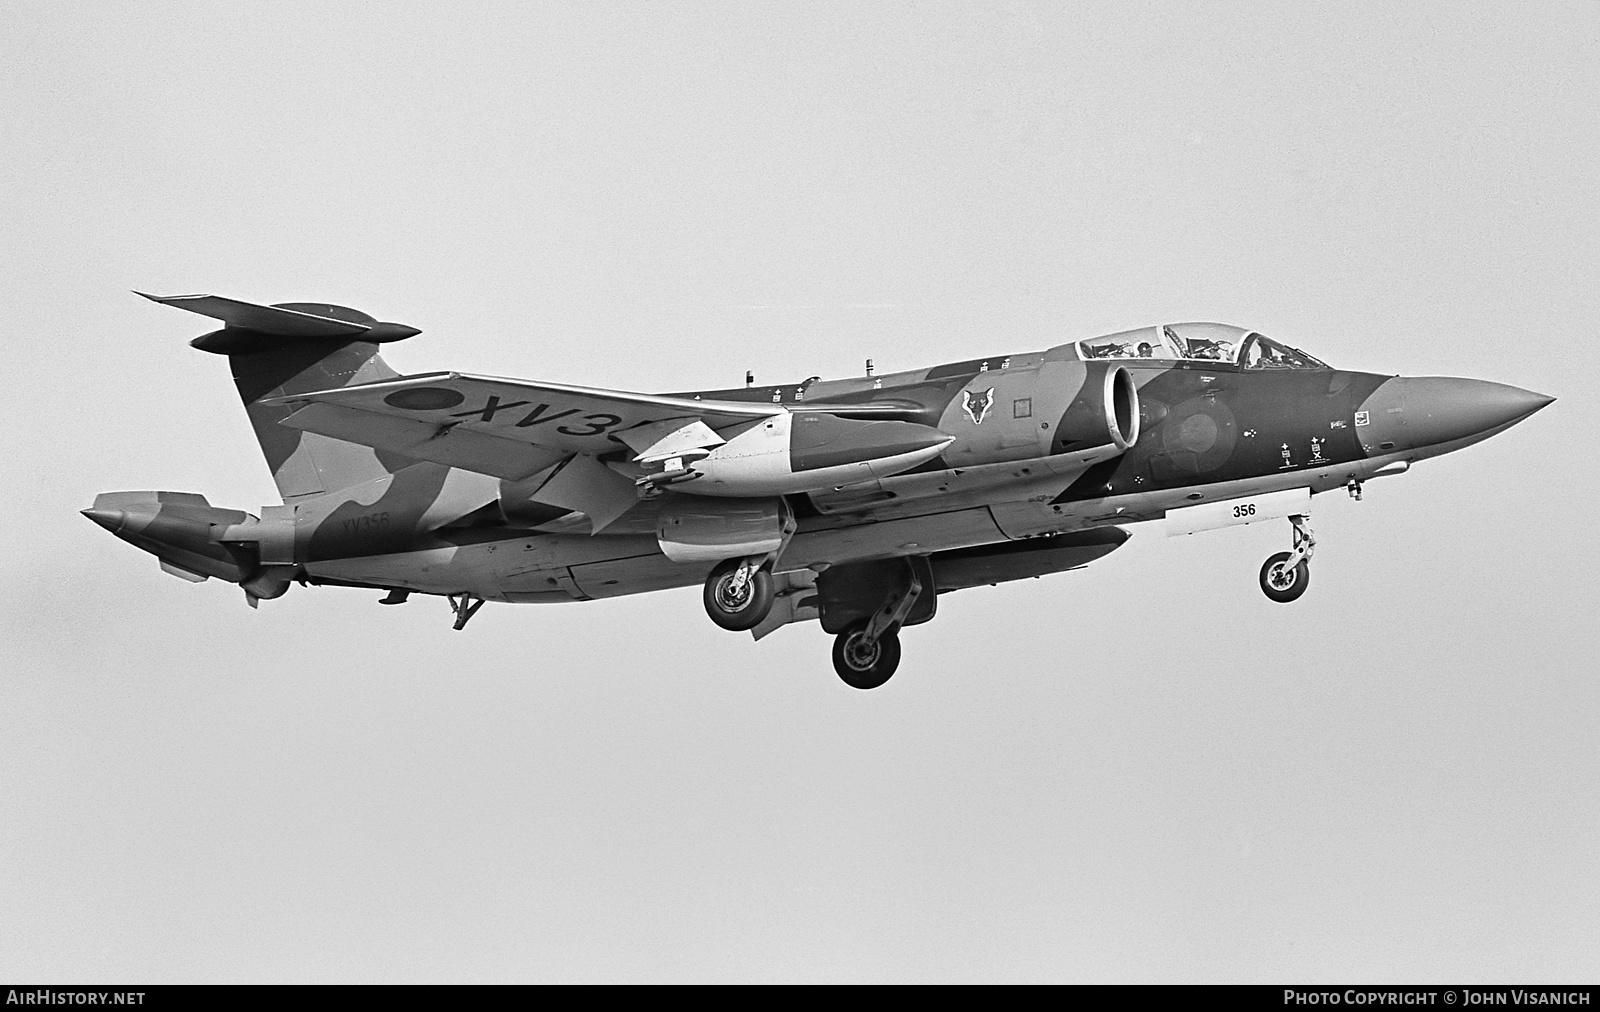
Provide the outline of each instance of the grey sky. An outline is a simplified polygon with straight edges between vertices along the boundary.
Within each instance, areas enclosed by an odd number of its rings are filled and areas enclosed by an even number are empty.
[[[0,343],[13,386],[1,432],[10,536],[0,612],[0,978],[47,980],[1589,980],[1600,976],[1600,728],[1593,533],[1600,259],[1600,5],[1527,5],[704,5],[20,5],[0,35]],[[129,288],[271,301],[330,300],[425,330],[386,355],[402,372],[447,368],[652,391],[831,376],[1031,349],[1159,320],[1216,319],[1258,327],[1341,367],[1496,379],[1558,396],[1558,403],[1504,436],[1368,487],[1367,502],[1319,497],[1315,581],[1294,607],[1267,603],[1254,583],[1262,558],[1289,544],[1286,524],[1166,540],[1154,526],[1090,570],[946,597],[935,623],[906,632],[901,673],[873,694],[841,686],[816,627],[790,627],[758,645],[709,624],[693,590],[563,608],[490,606],[459,634],[438,600],[378,609],[372,592],[297,589],[251,613],[236,587],[183,584],[76,514],[101,490],[203,491],[215,505],[252,509],[277,500],[222,361],[187,349],[197,321],[130,296]]]

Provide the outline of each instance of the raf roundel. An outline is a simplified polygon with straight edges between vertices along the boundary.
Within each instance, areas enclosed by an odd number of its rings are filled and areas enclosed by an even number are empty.
[[[456,407],[466,399],[462,393],[448,388],[420,387],[397,391],[384,397],[384,404],[404,410],[441,410]]]

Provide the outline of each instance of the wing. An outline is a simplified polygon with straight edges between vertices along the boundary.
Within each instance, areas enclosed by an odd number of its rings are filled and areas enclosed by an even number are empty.
[[[299,407],[280,424],[343,440],[517,481],[575,454],[598,455],[628,447],[641,456],[669,438],[680,451],[686,441],[715,445],[723,440],[710,430],[764,418],[786,410],[779,405],[703,400],[451,373],[433,373],[331,390],[290,395],[265,401]]]

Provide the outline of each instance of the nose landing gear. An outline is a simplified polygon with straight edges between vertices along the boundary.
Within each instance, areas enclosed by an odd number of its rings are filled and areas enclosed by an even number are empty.
[[[1311,528],[1308,515],[1296,514],[1289,517],[1294,533],[1293,551],[1276,553],[1267,559],[1259,574],[1260,587],[1269,599],[1283,604],[1294,601],[1304,594],[1309,584],[1309,563],[1315,547],[1315,537]]]
[[[727,630],[742,631],[752,629],[765,619],[773,606],[775,589],[773,576],[765,565],[767,556],[754,556],[749,558],[730,559],[718,565],[709,576],[704,587],[703,600],[708,616],[719,626]]]

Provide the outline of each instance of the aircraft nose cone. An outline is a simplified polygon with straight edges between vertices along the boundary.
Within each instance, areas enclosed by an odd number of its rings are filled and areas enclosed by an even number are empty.
[[[98,509],[91,508],[80,511],[82,515],[114,534],[120,530],[125,520],[125,513],[120,510]]]
[[[1385,382],[1360,406],[1368,418],[1369,429],[1357,431],[1369,453],[1414,447],[1426,447],[1489,435],[1523,419],[1553,402],[1553,397],[1499,383],[1451,377],[1396,377]]]

